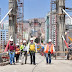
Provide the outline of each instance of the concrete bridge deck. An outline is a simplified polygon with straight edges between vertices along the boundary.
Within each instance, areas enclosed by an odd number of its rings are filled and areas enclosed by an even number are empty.
[[[30,62],[30,57],[28,56],[27,64],[21,65],[20,63],[16,63],[16,65],[12,65],[0,66],[0,72],[72,72],[72,60],[56,60],[52,59],[52,64],[46,64],[46,62],[45,57],[41,56],[38,54],[36,54],[36,65],[31,65]]]

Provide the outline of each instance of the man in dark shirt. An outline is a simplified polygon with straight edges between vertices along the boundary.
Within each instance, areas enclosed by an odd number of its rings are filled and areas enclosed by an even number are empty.
[[[8,48],[10,59],[10,65],[12,65],[12,59],[14,64],[15,66],[15,58],[14,60],[15,54],[16,47],[17,46],[13,45],[13,39],[10,39],[10,45],[9,43]]]

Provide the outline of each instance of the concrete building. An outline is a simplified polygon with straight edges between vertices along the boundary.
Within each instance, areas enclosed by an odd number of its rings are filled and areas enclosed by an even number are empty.
[[[6,21],[4,21],[3,26],[4,30],[8,30],[9,28],[9,23],[6,19]]]
[[[45,23],[45,42],[48,42],[49,36],[49,18],[48,14],[45,18],[46,22]]]
[[[49,38],[51,38],[54,45],[56,46],[57,38],[57,34],[56,21],[56,14],[54,14],[55,12],[54,10],[53,12],[52,15],[53,13],[52,18],[52,25],[50,25],[50,12],[46,15],[45,20],[45,42],[47,42]],[[69,30],[67,32],[68,36],[67,37],[70,35],[71,38],[72,36],[71,35],[72,31],[71,33],[72,29],[71,31],[72,27],[72,22],[69,17],[66,16],[65,21],[65,25],[66,27],[65,28]],[[69,39],[67,38],[67,42],[69,42]]]
[[[24,20],[23,29],[23,39],[24,39],[28,40],[29,38],[30,27],[29,22],[28,20]]]
[[[36,37],[40,36],[39,34],[41,33],[41,38],[44,40],[45,40],[45,18],[36,18],[32,19],[29,19],[29,21],[31,25],[30,27],[31,31],[34,31],[34,36]]]
[[[9,24],[8,20],[6,20],[2,22],[1,25],[1,29],[6,30],[10,29],[9,28]]]
[[[4,47],[4,45],[6,45],[9,39],[9,37],[8,33],[9,35],[8,30],[0,30],[0,49],[3,49]]]
[[[52,14],[54,14],[52,16],[52,24],[50,24],[51,22],[50,18],[51,20],[50,16],[50,12],[46,15],[45,20],[45,42],[48,42],[48,39],[52,39],[52,43],[53,43],[55,47],[56,45],[56,14],[53,13],[57,12],[54,10]]]
[[[67,16],[65,18],[65,25],[72,25],[72,23],[71,19]],[[72,16],[71,15],[71,17],[72,17]]]

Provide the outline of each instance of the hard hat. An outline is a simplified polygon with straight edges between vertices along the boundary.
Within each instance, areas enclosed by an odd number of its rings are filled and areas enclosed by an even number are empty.
[[[8,40],[13,41],[13,39],[10,39]]]
[[[22,42],[22,40],[19,41]]]
[[[50,38],[48,42],[51,42],[52,40]]]
[[[18,44],[17,42],[16,46],[20,45]]]
[[[26,43],[26,40],[24,40],[23,43]]]
[[[30,38],[30,40],[33,40],[33,38]]]

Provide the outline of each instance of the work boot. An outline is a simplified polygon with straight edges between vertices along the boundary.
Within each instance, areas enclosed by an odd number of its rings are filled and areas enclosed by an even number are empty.
[[[25,59],[25,63],[26,65],[26,61]]]
[[[20,64],[23,65],[23,63]]]
[[[17,64],[19,61],[16,61]]]
[[[14,64],[15,66],[15,63]]]
[[[50,62],[49,64],[51,64]]]
[[[11,63],[10,65],[12,65]]]
[[[33,62],[29,63],[32,64],[32,63]]]
[[[36,63],[33,64],[36,65]]]
[[[25,63],[26,65],[26,62]]]

